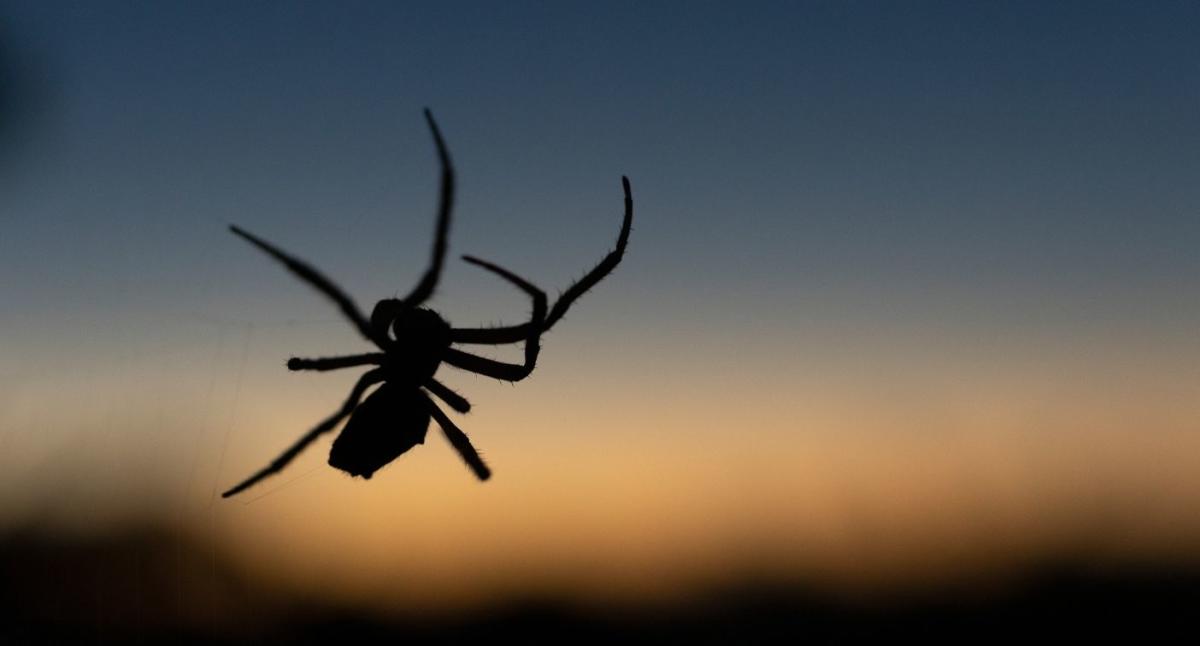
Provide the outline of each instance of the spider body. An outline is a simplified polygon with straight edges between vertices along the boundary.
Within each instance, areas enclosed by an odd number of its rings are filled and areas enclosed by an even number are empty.
[[[423,401],[424,395],[416,388],[389,381],[379,387],[358,406],[332,445],[328,464],[351,475],[370,479],[374,472],[417,445],[424,443],[431,416]]]
[[[427,308],[405,308],[397,311],[390,326],[392,335],[383,345],[385,355],[381,363],[387,383],[402,384],[417,389],[432,379],[451,344],[451,325],[437,313]]]
[[[383,384],[357,406],[334,442],[329,455],[328,464],[351,475],[370,479],[374,472],[417,445],[424,443],[431,417],[421,386],[432,379],[442,361],[441,357],[450,346],[450,324],[437,313],[427,308],[404,308],[393,300],[384,300],[375,307],[373,327],[382,332],[384,355],[379,362]],[[386,312],[392,319],[389,325],[379,312]],[[391,338],[385,335],[390,326]]]
[[[292,358],[287,362],[288,369],[324,371],[371,365],[356,383],[341,409],[308,432],[267,466],[222,495],[231,496],[282,470],[313,441],[349,418],[333,444],[327,463],[351,475],[369,479],[376,471],[425,440],[430,421],[436,421],[450,443],[481,481],[492,474],[466,436],[434,401],[436,397],[461,414],[470,411],[470,402],[434,378],[441,364],[501,380],[518,381],[532,373],[539,353],[541,335],[560,320],[572,303],[614,269],[622,257],[632,225],[632,201],[628,179],[622,178],[626,209],[615,249],[587,274],[563,292],[550,309],[544,291],[496,264],[469,256],[462,259],[496,275],[528,294],[534,306],[529,321],[518,325],[489,328],[456,328],[434,311],[422,306],[436,288],[445,256],[454,192],[454,173],[444,141],[428,109],[425,113],[441,164],[441,186],[432,261],[421,280],[405,298],[379,300],[367,319],[350,297],[317,270],[262,239],[232,225],[230,230],[283,264],[291,272],[332,300],[366,340],[375,345],[379,352],[314,359]],[[507,363],[481,357],[455,348],[454,344],[524,344],[523,363]]]

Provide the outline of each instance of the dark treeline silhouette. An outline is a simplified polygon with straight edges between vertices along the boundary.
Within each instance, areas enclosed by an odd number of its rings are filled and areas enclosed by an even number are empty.
[[[444,262],[455,193],[455,174],[445,142],[429,110],[424,111],[441,162],[441,181],[431,264],[412,291],[402,299],[384,299],[375,304],[369,319],[359,310],[353,299],[315,268],[234,225],[230,230],[283,264],[293,274],[331,299],[360,334],[381,352],[325,358],[290,358],[288,369],[324,371],[363,366],[373,367],[361,376],[341,408],[302,437],[269,464],[223,494],[231,497],[283,469],[312,442],[350,417],[333,444],[328,464],[355,476],[367,477],[423,441],[431,419],[436,421],[450,443],[480,480],[489,479],[491,472],[466,436],[432,399],[436,397],[461,414],[470,411],[470,402],[433,377],[441,363],[511,383],[526,378],[534,369],[540,349],[540,336],[563,317],[572,303],[611,272],[621,260],[632,228],[632,201],[629,180],[623,177],[624,217],[615,249],[585,276],[566,289],[552,307],[548,307],[545,292],[498,265],[468,255],[462,259],[495,274],[526,293],[534,303],[530,321],[519,325],[490,328],[454,328],[434,311],[422,306],[435,291]],[[452,343],[499,345],[524,342],[524,361],[519,364],[496,361],[452,347]],[[364,402],[366,390],[382,383]]]
[[[238,644],[443,643],[507,642],[584,644],[877,643],[882,639],[919,639],[928,643],[1077,643],[1084,638],[1159,643],[1168,637],[1194,635],[1194,615],[1200,601],[1200,569],[1182,565],[1102,570],[1065,560],[1026,572],[1019,583],[1006,588],[954,589],[857,603],[829,595],[817,587],[768,584],[753,580],[711,591],[691,604],[624,612],[589,610],[556,601],[512,601],[471,612],[430,619],[398,604],[392,617],[295,598],[236,575],[219,550],[161,528],[143,527],[120,533],[70,539],[33,531],[18,531],[0,537],[0,644],[165,642]]]

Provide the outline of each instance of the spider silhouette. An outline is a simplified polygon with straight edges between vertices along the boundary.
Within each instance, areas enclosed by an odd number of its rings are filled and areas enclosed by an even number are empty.
[[[369,479],[373,473],[418,444],[423,444],[431,418],[437,422],[450,443],[480,480],[489,479],[491,472],[467,437],[428,395],[434,395],[460,414],[470,411],[470,402],[433,377],[441,363],[511,383],[525,378],[533,371],[540,349],[540,336],[562,318],[572,303],[616,268],[623,255],[631,229],[632,203],[629,181],[623,176],[624,218],[615,249],[583,277],[565,290],[550,309],[543,291],[504,268],[472,256],[462,256],[465,261],[493,273],[525,292],[534,303],[530,321],[518,325],[489,328],[456,328],[431,309],[421,307],[437,286],[444,259],[455,189],[455,174],[444,140],[429,110],[424,111],[441,165],[440,193],[431,265],[406,298],[380,300],[367,319],[348,295],[313,267],[233,224],[230,230],[277,260],[296,276],[330,298],[364,338],[375,345],[381,352],[322,358],[290,358],[287,369],[326,371],[359,366],[375,366],[360,377],[342,407],[299,439],[264,468],[221,495],[228,498],[282,470],[319,436],[333,430],[344,418],[350,418],[332,445],[328,464],[347,473]],[[524,361],[519,364],[496,361],[456,349],[451,344],[510,344],[524,342]],[[370,386],[380,384],[372,394],[363,399]]]

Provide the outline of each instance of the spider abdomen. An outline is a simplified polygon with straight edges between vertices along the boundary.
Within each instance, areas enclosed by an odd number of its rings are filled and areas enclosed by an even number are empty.
[[[329,465],[352,475],[369,479],[375,471],[389,463],[413,447],[424,442],[430,419],[428,400],[422,392],[414,388],[405,388],[385,383],[369,396],[358,406],[333,444],[328,461]]]

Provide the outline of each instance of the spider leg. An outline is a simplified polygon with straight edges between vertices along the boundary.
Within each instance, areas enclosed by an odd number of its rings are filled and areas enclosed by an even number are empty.
[[[432,133],[442,169],[437,221],[433,252],[430,266],[417,285],[403,300],[405,305],[411,307],[418,306],[432,295],[438,281],[442,267],[447,246],[447,239],[454,196],[455,182],[454,170],[446,146],[439,129],[430,112],[427,108],[424,114]]]
[[[498,266],[471,256],[463,256],[464,260],[498,274],[530,295],[534,301],[534,313],[529,322],[514,326],[486,329],[452,328],[451,333],[451,342],[470,343],[491,343],[498,344],[519,342],[530,337],[530,326],[535,319],[544,319],[546,308],[546,296],[544,292],[518,276]]]
[[[266,467],[262,469],[246,480],[222,494],[222,498],[228,498],[248,488],[263,479],[280,471],[285,467],[312,442],[321,435],[331,430],[346,417],[352,413],[370,386],[384,380],[383,372],[380,368],[363,373],[340,410],[320,423],[280,455]]]
[[[540,349],[540,336],[543,330],[547,304],[545,293],[520,277],[505,269],[487,261],[464,255],[464,260],[477,265],[502,277],[530,295],[534,303],[530,322],[526,326],[525,355],[523,364],[514,364],[501,362],[477,356],[452,348],[446,349],[443,359],[451,365],[502,380],[515,381],[525,378],[534,369]]]
[[[605,256],[594,268],[564,291],[551,309],[543,325],[543,331],[547,331],[564,315],[572,303],[610,273],[621,260],[626,247],[631,229],[633,207],[630,184],[627,177],[622,176],[622,182],[624,193],[624,218],[615,249]],[[451,338],[453,342],[475,344],[503,344],[519,342],[529,335],[529,322],[520,325],[492,328],[455,328],[451,330]]]
[[[285,265],[287,269],[335,302],[343,313],[365,338],[380,345],[368,321],[351,298],[331,281],[310,265],[288,254],[260,238],[251,234],[235,225],[230,225],[230,230]]]
[[[458,368],[500,380],[509,381],[518,381],[523,379],[531,373],[535,365],[537,349],[531,354],[527,345],[525,364],[517,364],[502,362],[464,352],[453,348],[447,349],[442,359],[447,363]]]
[[[471,443],[467,435],[450,420],[446,415],[433,401],[426,398],[430,412],[441,428],[450,443],[480,480],[487,480],[492,473]]]
[[[470,403],[463,397],[448,387],[434,379],[430,378],[424,385],[427,390],[444,401],[455,411],[464,414],[469,412],[471,408]]]
[[[529,332],[529,322],[516,325],[487,328],[452,328],[451,337],[453,343],[496,345],[516,343],[527,337]]]
[[[621,260],[626,247],[631,229],[633,207],[630,184],[627,177],[622,176],[622,182],[624,194],[624,218],[615,249],[605,256],[592,270],[562,293],[551,310],[543,326],[548,329],[561,319],[572,303],[611,272]]]
[[[287,363],[288,369],[294,371],[306,370],[327,371],[365,365],[380,365],[386,355],[382,353],[368,353],[365,354],[319,358],[290,358]]]

